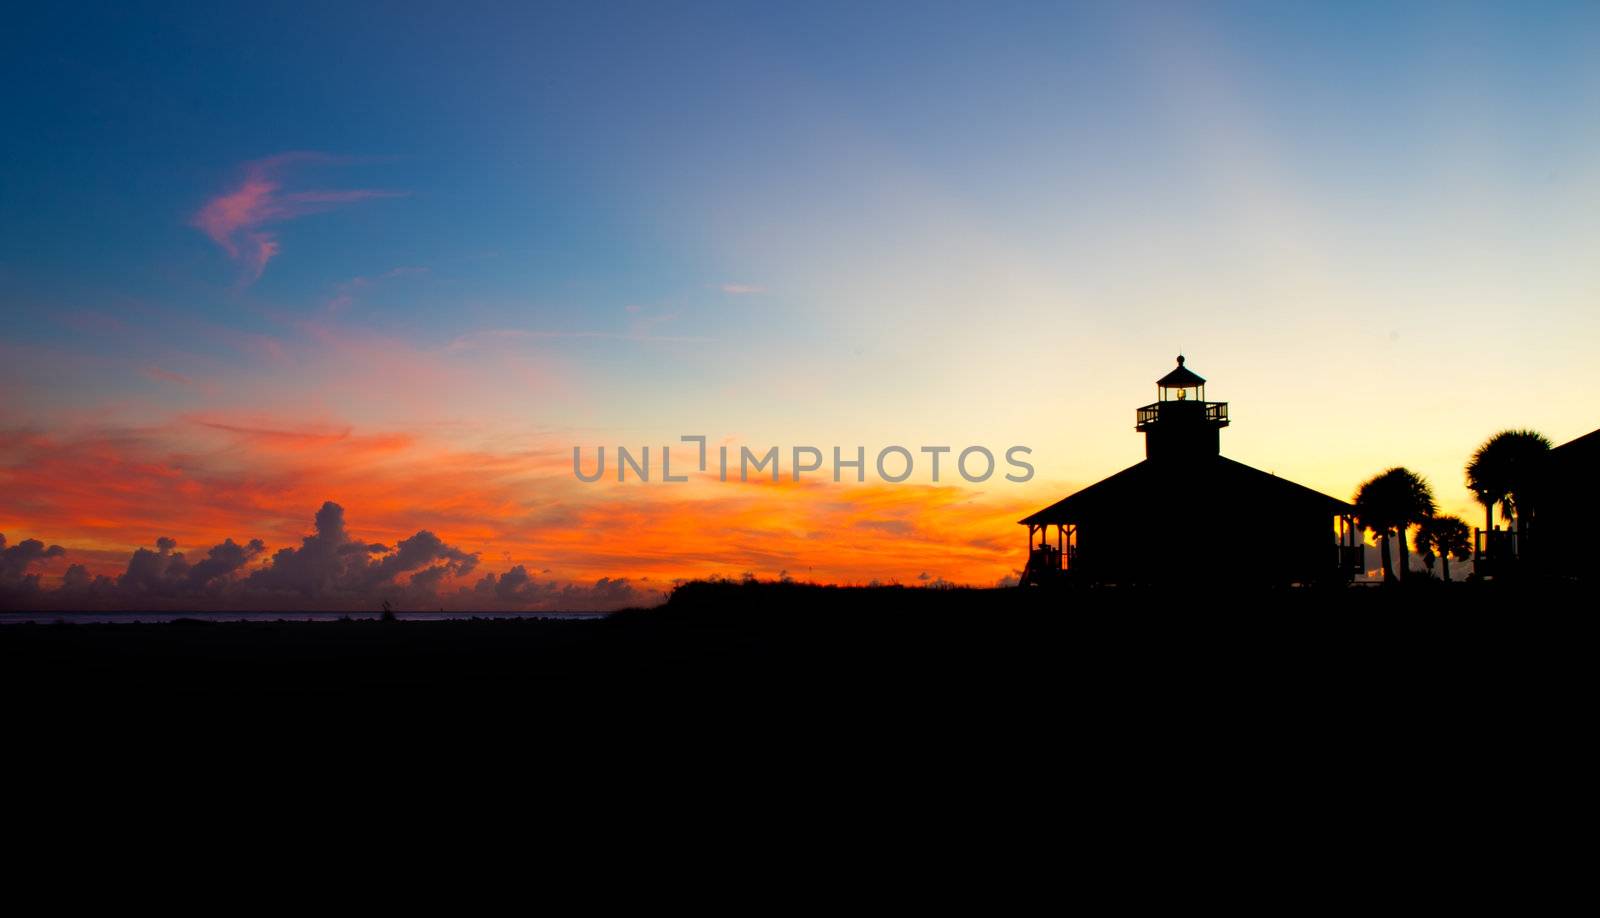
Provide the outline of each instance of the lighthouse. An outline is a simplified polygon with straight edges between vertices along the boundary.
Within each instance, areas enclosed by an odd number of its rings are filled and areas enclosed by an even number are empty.
[[[1220,455],[1220,431],[1229,425],[1229,404],[1207,400],[1207,381],[1188,367],[1181,355],[1175,367],[1156,381],[1157,401],[1136,409],[1136,430],[1145,437],[1145,460],[1083,489],[1018,522],[1028,529],[1029,553],[1022,578],[1023,585],[1243,584],[1276,585],[1346,582],[1363,567],[1364,554],[1352,507],[1347,502]]]

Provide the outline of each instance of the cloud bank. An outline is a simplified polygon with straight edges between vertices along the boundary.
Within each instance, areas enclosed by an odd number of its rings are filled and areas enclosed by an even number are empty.
[[[601,578],[595,585],[535,581],[521,564],[501,575],[490,572],[471,586],[451,584],[475,572],[480,556],[451,545],[425,529],[391,546],[354,538],[347,529],[343,507],[329,500],[316,512],[312,532],[298,546],[281,548],[256,567],[251,564],[267,553],[261,538],[241,544],[230,538],[212,547],[201,559],[191,562],[170,537],[156,538],[154,548],[135,549],[120,576],[92,575],[83,564],[70,564],[53,590],[41,583],[46,567],[69,552],[31,538],[8,548],[0,537],[0,607],[18,609],[259,610],[376,610],[387,600],[400,609],[560,610],[575,611],[608,610],[659,602],[661,594],[634,585],[628,578]]]

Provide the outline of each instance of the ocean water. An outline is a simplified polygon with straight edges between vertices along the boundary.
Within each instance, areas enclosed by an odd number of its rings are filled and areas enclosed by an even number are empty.
[[[116,624],[165,623],[182,619],[221,622],[272,622],[281,621],[304,622],[331,622],[343,620],[379,620],[382,613],[372,612],[345,613],[341,612],[103,612],[0,612],[0,625],[33,623],[48,624],[59,622],[91,624],[112,623]],[[528,619],[581,620],[605,618],[610,612],[561,612],[538,611],[534,612],[395,612],[398,621],[429,621],[483,619]]]

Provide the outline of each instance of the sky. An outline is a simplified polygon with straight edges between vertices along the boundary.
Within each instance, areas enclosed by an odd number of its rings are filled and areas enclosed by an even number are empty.
[[[418,605],[596,607],[650,599],[682,577],[757,575],[826,581],[997,584],[1026,560],[1020,517],[1143,458],[1132,417],[1180,352],[1232,409],[1223,454],[1342,498],[1382,468],[1402,464],[1428,477],[1444,510],[1482,520],[1461,479],[1467,456],[1498,429],[1533,427],[1559,444],[1600,426],[1589,388],[1600,322],[1600,6],[1590,3],[818,3],[795,4],[95,4],[10,10],[0,44],[0,401],[0,604],[67,589],[78,603],[373,605],[381,593]],[[788,479],[789,448],[893,444],[1030,448],[1031,481],[930,479],[923,465],[904,483]],[[694,453],[679,436],[784,455],[783,481],[577,482],[571,450],[674,445],[674,471]]]

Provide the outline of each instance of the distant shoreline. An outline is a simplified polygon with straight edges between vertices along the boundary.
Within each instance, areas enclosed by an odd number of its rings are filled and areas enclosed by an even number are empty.
[[[296,611],[190,611],[111,610],[107,611],[34,611],[0,612],[0,626],[32,624],[168,624],[186,622],[214,623],[267,622],[304,623],[350,621],[380,621],[382,612]],[[419,611],[394,613],[396,621],[420,622],[525,619],[575,620],[602,619],[614,613],[591,611],[480,611]]]

